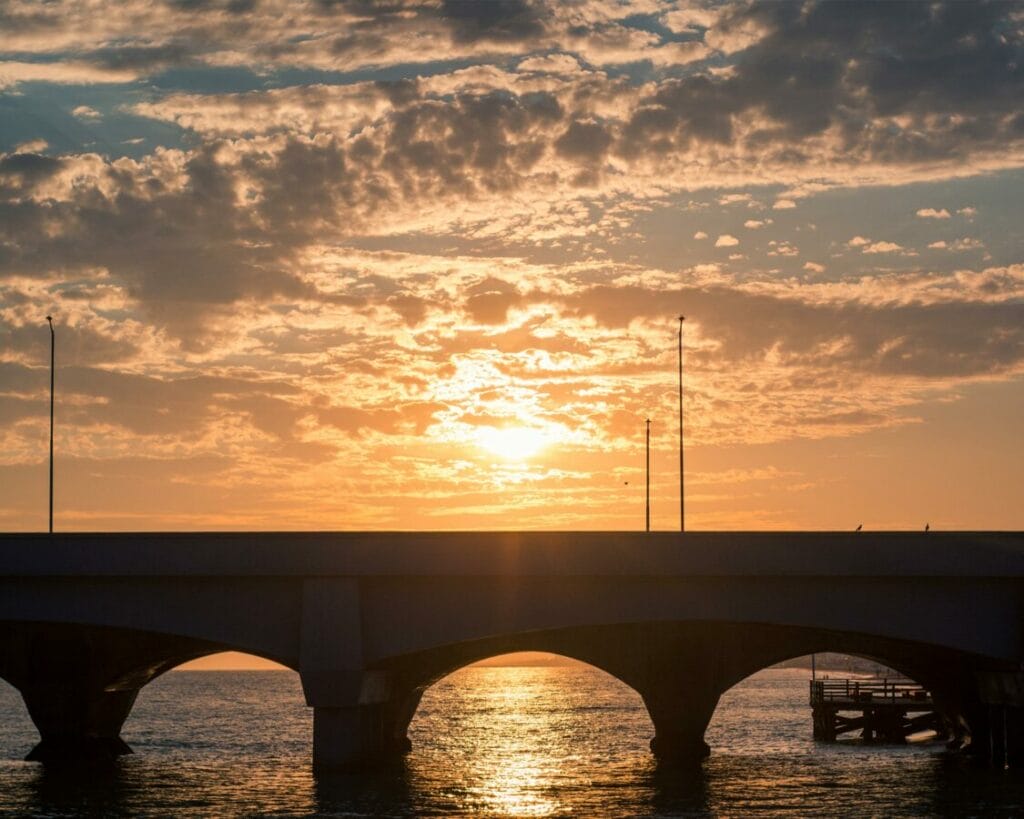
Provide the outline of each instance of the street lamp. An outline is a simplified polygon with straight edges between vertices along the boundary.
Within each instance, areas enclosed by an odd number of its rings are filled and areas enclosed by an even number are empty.
[[[648,418],[646,422],[646,491],[645,514],[645,531],[650,532],[650,430],[651,420]]]
[[[678,346],[678,431],[679,469],[679,492],[680,514],[680,531],[685,533],[684,484],[684,459],[683,436],[683,324],[686,316],[679,315]]]
[[[54,409],[55,357],[55,336],[52,316],[48,315],[46,319],[49,325],[51,340],[50,373],[50,425],[49,448],[49,533],[53,534],[53,507],[54,463]]]

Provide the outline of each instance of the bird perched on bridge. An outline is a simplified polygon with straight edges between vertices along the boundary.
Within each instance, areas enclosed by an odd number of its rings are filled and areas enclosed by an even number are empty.
[[[862,525],[864,524],[858,524],[858,525],[855,530],[856,532],[860,532],[862,529]]]
[[[928,532],[930,529],[930,527],[928,523],[926,522],[924,529],[925,532]]]

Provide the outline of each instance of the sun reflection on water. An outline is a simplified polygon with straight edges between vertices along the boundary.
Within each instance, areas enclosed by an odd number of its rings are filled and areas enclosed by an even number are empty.
[[[602,727],[607,731],[607,719],[615,719],[616,708],[606,691],[586,686],[573,697],[551,701],[552,678],[575,669],[534,667],[477,667],[457,672],[428,691],[412,729],[414,750],[409,761],[413,774],[437,770],[438,758],[418,758],[416,734],[430,735],[444,759],[444,766],[457,781],[448,783],[449,796],[459,812],[491,816],[543,816],[564,815],[571,810],[563,796],[591,786],[595,760],[580,760],[580,748],[592,740],[591,733]],[[581,708],[611,711],[595,723],[593,712],[581,719]],[[614,759],[613,748],[600,749]],[[641,724],[637,735],[647,735]]]

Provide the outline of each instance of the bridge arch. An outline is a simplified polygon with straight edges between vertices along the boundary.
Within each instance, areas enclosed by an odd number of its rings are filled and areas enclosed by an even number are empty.
[[[255,655],[239,652],[216,652],[182,663],[159,676],[141,689],[136,702],[122,729],[123,738],[139,754],[148,754],[154,745],[165,748],[169,744],[186,749],[190,756],[207,759],[252,754],[260,748],[273,747],[275,753],[303,761],[307,758],[311,717],[304,705],[298,672]],[[173,722],[165,719],[171,714],[175,715]]]
[[[692,763],[711,752],[703,736],[723,693],[751,675],[778,662],[807,654],[831,651],[869,658],[895,669],[930,690],[950,736],[963,746],[972,734],[985,740],[988,716],[979,709],[974,674],[981,660],[949,648],[852,632],[836,632],[802,626],[713,621],[670,621],[574,626],[450,644],[380,661],[376,668],[388,676],[390,696],[375,704],[375,724],[382,727],[381,753],[403,752],[410,747],[407,731],[425,690],[449,673],[475,661],[511,651],[543,651],[565,656],[594,666],[626,684],[641,696],[655,730],[650,747],[662,761]]]
[[[752,672],[724,690],[708,726],[708,740],[713,747],[731,744],[737,734],[750,735],[757,742],[758,726],[764,724],[760,709],[783,705],[793,710],[793,726],[808,740],[852,739],[856,736],[881,738],[885,742],[901,741],[912,732],[934,728],[937,739],[945,739],[956,734],[960,714],[929,702],[920,703],[915,699],[896,699],[896,691],[905,692],[908,684],[924,685],[897,659],[849,651],[815,651],[814,654],[838,654],[867,661],[888,670],[884,681],[856,672],[843,672],[818,663],[817,686],[835,686],[826,696],[843,698],[843,685],[849,686],[851,677],[866,692],[872,692],[878,707],[874,709],[857,706],[855,687],[844,719],[839,719],[823,700],[822,707],[813,707],[810,663],[802,666],[788,665],[776,670],[790,673],[785,677],[766,677],[754,681],[763,672],[776,669],[777,664],[807,656],[803,652],[778,657],[772,662]],[[858,731],[840,738],[835,734],[839,731]],[[850,711],[860,712],[856,722],[851,722]],[[770,743],[774,738],[764,733],[759,739]],[[902,704],[910,708],[902,711],[896,707]],[[912,707],[917,704],[926,706],[916,711]],[[824,697],[827,693],[819,687],[818,692]]]
[[[475,662],[515,651],[547,652],[593,666],[635,691],[642,701],[655,731],[649,746],[661,760],[688,763],[704,758],[710,749],[702,737],[722,692],[744,677],[773,661],[765,661],[765,639],[750,640],[749,630],[741,624],[712,624],[700,622],[662,622],[572,626],[567,628],[509,634],[502,637],[454,643],[380,662],[379,669],[387,674],[389,697],[375,704],[370,720],[379,739],[378,755],[401,753],[412,748],[407,732],[425,691],[444,677]]]
[[[96,756],[109,757],[132,752],[119,734],[143,687],[167,672],[190,661],[230,650],[234,647],[193,638],[141,630],[56,622],[5,622],[0,629],[0,676],[20,692],[41,739],[28,755],[29,760],[46,761]],[[279,662],[278,657],[264,656],[268,660]]]
[[[508,634],[497,637],[443,645],[430,649],[387,659],[369,670],[371,674],[379,673],[385,675],[387,695],[377,702],[361,706],[362,716],[321,738],[323,743],[344,744],[345,740],[339,733],[357,731],[366,737],[368,724],[373,738],[368,754],[373,757],[392,757],[409,751],[412,747],[408,732],[425,692],[448,676],[478,662],[512,653],[535,652],[555,655],[593,667],[643,697],[627,663],[618,662],[614,636],[605,627],[578,627],[566,629]],[[314,757],[317,753],[318,733],[314,727]]]
[[[978,749],[988,743],[990,716],[978,700],[976,670],[986,668],[984,658],[940,646],[896,640],[854,632],[832,632],[792,626],[773,627],[745,624],[729,624],[725,627],[734,633],[725,640],[734,639],[745,632],[754,638],[758,648],[746,656],[734,654],[719,678],[720,696],[756,673],[784,661],[811,654],[834,653],[845,654],[878,663],[917,683],[929,691],[951,747]]]
[[[628,720],[632,736],[642,737],[645,743],[652,727],[638,692],[618,677],[590,663],[564,654],[532,651],[501,653],[458,667],[426,687],[407,730],[416,748],[430,734],[437,734],[439,742],[460,743],[492,749],[506,743],[525,753],[537,753],[546,745],[573,753],[574,737],[581,731],[593,731],[608,742],[608,752],[615,746],[616,734],[612,726],[620,727]],[[529,726],[529,736],[524,738],[523,727]],[[582,700],[587,706],[580,710]]]

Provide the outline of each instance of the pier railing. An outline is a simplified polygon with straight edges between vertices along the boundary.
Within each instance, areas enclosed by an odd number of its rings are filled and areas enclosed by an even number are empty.
[[[810,681],[810,705],[815,705],[827,703],[864,703],[868,702],[893,704],[902,703],[925,704],[931,701],[930,693],[923,687],[911,680],[903,679],[819,679]]]

